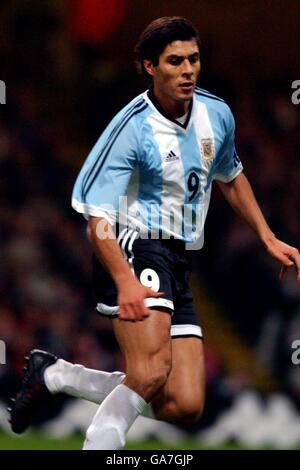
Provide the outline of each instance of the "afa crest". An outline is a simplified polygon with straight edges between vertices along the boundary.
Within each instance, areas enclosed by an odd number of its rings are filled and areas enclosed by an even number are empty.
[[[214,142],[212,138],[204,138],[202,139],[201,140],[201,153],[202,157],[206,160],[211,160],[214,156]]]

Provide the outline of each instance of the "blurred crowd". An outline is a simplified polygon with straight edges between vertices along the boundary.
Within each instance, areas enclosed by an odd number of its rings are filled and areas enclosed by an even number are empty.
[[[291,362],[292,350],[291,346],[293,341],[300,338],[300,291],[295,270],[290,268],[284,281],[279,280],[280,266],[266,252],[254,233],[238,218],[232,216],[232,211],[217,192],[213,205],[206,232],[206,246],[201,254],[205,268],[203,278],[210,293],[222,304],[224,312],[247,344],[256,350],[258,359],[280,382],[285,389],[300,399],[300,369]],[[299,218],[300,212],[300,200],[298,196],[300,184],[300,143],[299,139],[300,123],[300,110],[291,103],[290,83],[283,82],[273,85],[258,82],[250,91],[241,83],[239,87],[235,86],[234,109],[237,127],[237,149],[243,163],[245,171],[264,214],[273,231],[279,239],[299,248],[300,244]]]
[[[84,220],[70,208],[71,191],[80,165],[105,125],[115,113],[142,89],[136,77],[133,64],[120,65],[109,55],[105,37],[86,42],[80,33],[66,27],[65,15],[52,8],[53,2],[31,2],[32,10],[25,7],[23,2],[16,2],[12,12],[2,6],[7,22],[0,35],[0,57],[7,86],[7,104],[0,107],[0,203],[1,217],[0,234],[1,252],[0,275],[0,338],[7,344],[7,365],[0,365],[0,399],[5,401],[18,388],[24,357],[32,348],[46,349],[68,360],[103,370],[121,370],[125,365],[114,338],[109,320],[96,315],[91,284],[91,251],[86,238]],[[254,233],[235,217],[215,187],[211,210],[207,223],[204,249],[197,256],[193,251],[194,267],[198,270],[209,295],[221,306],[223,312],[245,343],[256,351],[257,359],[278,381],[283,391],[290,394],[297,405],[300,400],[300,368],[291,363],[292,341],[300,338],[300,291],[294,271],[290,270],[282,283],[278,280],[279,267],[266,253]],[[299,109],[291,103],[290,83],[283,76],[268,84],[255,76],[238,82],[229,76],[221,78],[211,63],[200,81],[201,86],[224,98],[232,108],[237,121],[237,150],[262,209],[276,236],[300,248],[299,216],[300,212]],[[221,359],[210,349],[208,340],[208,403],[204,423],[209,424],[219,411],[230,404],[238,386],[229,385]],[[119,15],[115,24],[122,25],[122,19]],[[23,24],[30,18],[30,28]]]

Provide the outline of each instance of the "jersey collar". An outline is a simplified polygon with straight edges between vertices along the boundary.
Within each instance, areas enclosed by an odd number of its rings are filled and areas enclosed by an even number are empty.
[[[183,129],[186,130],[190,121],[190,119],[193,107],[193,99],[191,99],[186,119],[184,123],[185,124],[182,124],[171,116],[164,110],[155,96],[153,91],[153,87],[151,87],[146,93],[148,98],[157,111],[165,118],[178,126]]]

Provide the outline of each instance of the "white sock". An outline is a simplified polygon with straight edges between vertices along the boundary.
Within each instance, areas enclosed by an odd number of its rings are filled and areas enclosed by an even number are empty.
[[[62,392],[75,397],[82,398],[100,405],[106,397],[114,390],[116,386],[122,383],[125,378],[125,374],[121,372],[114,372],[110,373],[86,368],[78,364],[73,364],[62,359],[58,359],[55,363],[46,369],[44,375],[44,379],[46,386],[51,393],[55,393]],[[143,416],[154,419],[156,419],[150,403],[144,409]]]
[[[44,375],[44,379],[46,386],[51,393],[63,392],[76,397],[83,398],[96,404],[100,404],[112,390],[124,380],[126,374],[119,372],[115,372],[111,373],[89,369],[79,364],[73,364],[62,359],[58,359],[55,364],[54,364],[46,368]]]
[[[100,406],[92,422],[87,431],[85,440],[83,450],[117,450],[122,448],[125,444],[126,434],[133,423],[142,412],[147,402],[139,395],[125,385],[120,384],[107,396]]]

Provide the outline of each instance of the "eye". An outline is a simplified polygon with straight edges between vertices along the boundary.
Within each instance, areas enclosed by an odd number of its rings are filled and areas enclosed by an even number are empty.
[[[191,56],[189,59],[190,63],[193,64],[197,63],[199,60],[199,56],[197,55],[195,56]]]
[[[172,65],[176,66],[180,65],[181,61],[182,63],[182,58],[178,57],[171,57],[170,59],[169,57],[168,63],[170,63]]]

